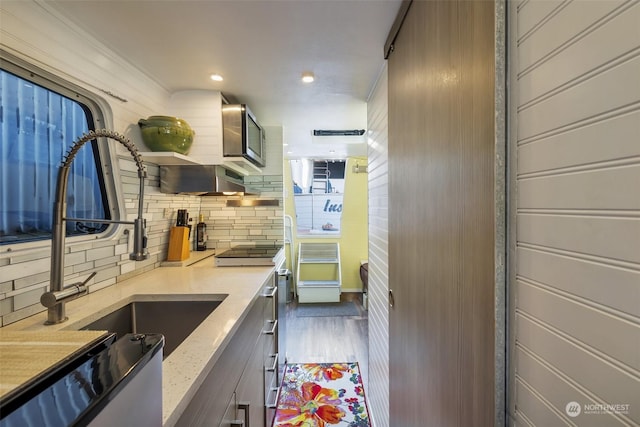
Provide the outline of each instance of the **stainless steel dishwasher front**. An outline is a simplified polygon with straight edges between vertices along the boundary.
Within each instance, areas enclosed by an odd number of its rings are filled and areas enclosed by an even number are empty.
[[[155,427],[162,425],[162,348],[165,340],[161,334],[127,334],[116,340],[116,334],[110,334],[78,355],[48,371],[3,398],[0,402],[1,407],[0,426],[5,427],[41,426],[56,427],[79,426],[105,427],[120,426]]]

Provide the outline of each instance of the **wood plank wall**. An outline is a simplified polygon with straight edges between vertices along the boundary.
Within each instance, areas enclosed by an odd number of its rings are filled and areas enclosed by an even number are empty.
[[[369,318],[369,373],[368,396],[370,415],[376,427],[389,427],[389,366],[388,257],[388,134],[387,69],[386,64],[368,101],[368,168],[369,256],[368,290]]]
[[[485,1],[413,1],[389,58],[389,283],[396,304],[390,311],[390,423],[395,426],[489,426],[494,424],[494,364],[495,281],[494,122],[494,3]]]
[[[594,1],[528,1],[510,3],[512,63],[512,147],[515,154],[512,180],[517,189],[514,199],[516,230],[511,286],[514,290],[510,315],[514,327],[511,342],[510,418],[514,424],[533,426],[570,425],[591,426],[640,425],[640,2],[620,0]],[[597,405],[609,405],[624,405],[613,411],[602,411]]]

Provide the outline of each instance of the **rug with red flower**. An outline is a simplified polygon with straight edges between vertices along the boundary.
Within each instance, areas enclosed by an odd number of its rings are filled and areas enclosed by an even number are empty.
[[[276,412],[273,427],[324,427],[330,425],[354,427],[370,427],[366,400],[358,363],[329,363],[287,364],[279,394]]]

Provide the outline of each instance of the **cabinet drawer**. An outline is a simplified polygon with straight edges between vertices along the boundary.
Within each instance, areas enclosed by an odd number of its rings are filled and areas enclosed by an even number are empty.
[[[233,394],[250,357],[253,353],[256,344],[261,337],[264,315],[262,297],[255,301],[246,317],[241,323],[229,343],[196,393],[180,418],[177,425],[218,425],[227,409],[228,398]]]
[[[263,427],[265,416],[264,371],[263,356],[260,352],[259,342],[258,341],[252,351],[252,355],[246,366],[236,390],[237,408],[237,419],[246,420],[245,426]]]
[[[263,294],[265,297],[265,319],[274,321],[278,319],[278,287],[266,287]]]
[[[219,425],[219,427],[232,427],[232,423],[236,418],[236,397],[235,392],[227,406],[227,408],[223,416],[222,422]]]
[[[266,416],[265,425],[268,427],[272,426],[275,415],[277,405],[278,391],[278,384],[277,371],[272,373],[265,371],[265,418]]]
[[[278,331],[279,329],[277,324],[275,330],[273,334],[265,335],[263,336],[264,350],[265,355],[269,356],[273,353],[278,352],[277,343]]]
[[[272,353],[267,359],[264,366],[264,375],[265,395],[267,394],[270,387],[277,386],[278,362],[278,353]]]

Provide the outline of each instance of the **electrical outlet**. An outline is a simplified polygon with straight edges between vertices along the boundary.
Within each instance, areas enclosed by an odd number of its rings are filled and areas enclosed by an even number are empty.
[[[171,208],[166,208],[164,209],[164,213],[163,215],[164,219],[169,219],[171,216],[171,212],[172,214]]]

